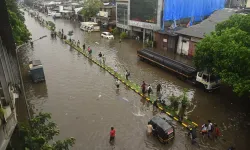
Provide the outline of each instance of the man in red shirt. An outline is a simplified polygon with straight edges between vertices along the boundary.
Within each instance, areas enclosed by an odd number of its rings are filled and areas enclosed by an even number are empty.
[[[113,143],[114,142],[115,136],[116,131],[115,131],[114,127],[111,127],[110,136],[110,141],[108,142]]]

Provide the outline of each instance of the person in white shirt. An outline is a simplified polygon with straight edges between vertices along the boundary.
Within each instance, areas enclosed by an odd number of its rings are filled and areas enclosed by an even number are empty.
[[[153,128],[151,124],[149,123],[148,122],[147,129],[147,133],[148,135],[152,135]]]
[[[116,86],[118,90],[119,88],[120,82],[117,78],[116,82]]]
[[[212,120],[208,120],[208,129],[207,127],[208,133],[208,137],[211,138],[213,131],[213,125],[211,121]]]

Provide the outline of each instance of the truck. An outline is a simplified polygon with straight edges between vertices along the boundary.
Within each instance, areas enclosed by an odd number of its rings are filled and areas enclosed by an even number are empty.
[[[36,83],[41,81],[45,81],[45,77],[44,73],[43,66],[40,60],[33,60],[29,62],[29,74],[33,82]]]
[[[170,58],[159,54],[149,49],[143,49],[138,51],[137,50],[137,54],[140,59],[140,60],[144,61],[145,60],[152,63],[157,65],[164,69],[174,73],[175,74],[181,79],[186,80],[195,85],[200,85],[207,91],[212,91],[220,87],[220,85],[221,81],[219,77],[215,75],[207,73],[207,71],[197,71],[197,69],[191,66],[178,61],[174,60]]]

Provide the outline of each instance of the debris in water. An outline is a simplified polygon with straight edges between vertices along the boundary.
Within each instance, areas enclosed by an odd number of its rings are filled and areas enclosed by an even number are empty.
[[[98,44],[100,43],[96,42],[94,43]]]
[[[99,95],[98,98],[101,98],[102,95]]]
[[[68,113],[65,113],[65,115],[68,115]]]
[[[122,99],[128,102],[130,101],[126,98],[124,97],[123,97]]]

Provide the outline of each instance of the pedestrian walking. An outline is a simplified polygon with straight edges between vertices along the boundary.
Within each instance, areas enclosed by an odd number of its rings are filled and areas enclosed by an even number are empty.
[[[145,94],[146,92],[146,84],[143,80],[142,86],[141,84],[142,93]]]
[[[153,111],[156,111],[157,109],[157,101],[156,99],[153,103]]]
[[[153,126],[148,122],[147,129],[147,135],[152,135],[153,130]]]
[[[220,136],[221,136],[220,130],[219,129],[217,125],[218,124],[214,124],[214,136],[216,139]]]
[[[115,127],[111,127],[110,134],[110,141],[109,139],[110,144],[113,144],[115,139],[116,131],[114,128]]]
[[[130,77],[130,71],[129,73],[127,69],[125,73],[126,80],[128,80],[129,75]]]
[[[102,57],[103,63],[104,66],[105,64],[106,60],[106,56],[105,58],[104,53]]]
[[[117,65],[116,64],[114,68],[115,76],[117,74],[118,70]]]
[[[119,40],[119,43],[121,43],[121,37]]]
[[[102,62],[102,53],[101,52],[98,54],[99,58],[98,58],[100,65]]]
[[[150,95],[152,91],[153,93],[152,88],[150,84],[149,85],[147,88],[148,96],[150,96]]]
[[[62,28],[62,33],[63,35],[64,31]]]
[[[203,139],[204,137],[208,132],[207,126],[208,128],[207,124],[203,124],[201,128],[201,133],[200,131],[201,135],[202,133]]]
[[[103,57],[102,56],[102,53],[101,52],[98,54],[99,58]]]
[[[191,128],[189,131],[188,136],[190,136],[191,140],[191,144],[195,144],[196,142],[196,140],[195,140],[197,137],[196,128]]]
[[[161,93],[160,92],[162,88],[161,84],[160,83],[158,84],[156,90],[157,88],[157,93]]]
[[[208,138],[212,139],[210,138],[212,138],[212,134],[214,129],[214,127],[211,121],[212,120],[208,120]]]
[[[85,42],[82,47],[83,47],[83,50],[85,50]]]
[[[119,88],[120,82],[117,78],[116,80],[116,86],[118,90]]]

